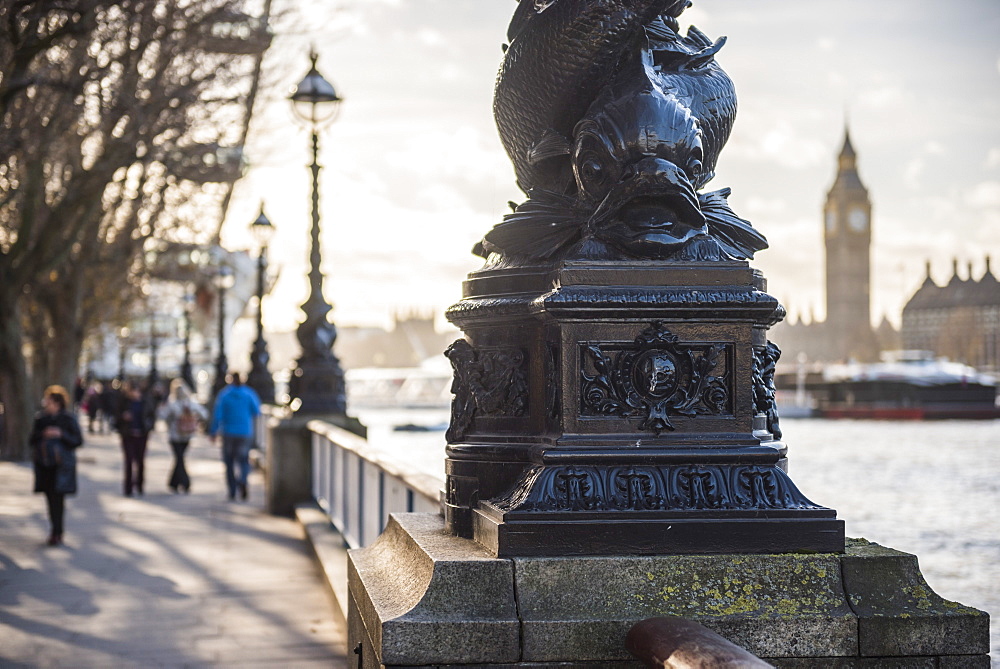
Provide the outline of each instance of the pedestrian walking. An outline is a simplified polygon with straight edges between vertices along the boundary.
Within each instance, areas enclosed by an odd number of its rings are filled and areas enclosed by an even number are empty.
[[[120,381],[116,379],[104,382],[99,398],[99,430],[102,435],[105,430],[105,424],[110,432],[116,431],[115,421],[121,399],[120,386]]]
[[[34,492],[45,493],[50,523],[50,534],[46,543],[52,547],[63,542],[65,504],[65,496],[77,492],[75,450],[83,444],[83,438],[78,421],[70,410],[71,398],[63,386],[54,385],[46,388],[43,394],[42,410],[35,418],[29,438],[33,451],[35,479]]]
[[[233,373],[229,384],[220,391],[216,399],[209,433],[216,442],[221,434],[222,440],[222,458],[226,467],[226,479],[229,499],[234,500],[238,491],[242,500],[246,500],[248,496],[247,479],[249,472],[249,454],[252,444],[254,429],[254,418],[260,414],[260,401],[256,391],[244,385],[242,377],[237,373]]]
[[[95,382],[90,385],[85,393],[83,403],[83,407],[88,418],[88,433],[93,434],[95,431],[95,424],[98,420],[98,414],[100,410],[100,398],[102,390],[102,386],[100,382]]]
[[[120,400],[115,422],[116,428],[120,434],[124,459],[124,475],[123,492],[125,496],[132,496],[134,491],[139,495],[143,495],[144,473],[144,462],[149,433],[154,429],[156,417],[155,405],[151,398],[144,394],[139,386],[128,382],[124,385],[124,392]]]
[[[73,402],[72,407],[73,411],[79,412],[85,395],[86,388],[86,384],[83,378],[77,377],[74,382],[73,397]]]
[[[169,400],[159,411],[159,416],[168,426],[168,438],[175,460],[167,485],[173,493],[183,492],[190,493],[191,484],[189,475],[186,469],[184,457],[191,440],[196,434],[202,423],[208,419],[208,411],[195,401],[185,383],[182,379],[175,379],[171,384]]]

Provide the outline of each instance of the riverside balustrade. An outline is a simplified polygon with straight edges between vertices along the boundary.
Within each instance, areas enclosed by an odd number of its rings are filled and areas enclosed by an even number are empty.
[[[391,513],[416,512],[441,513],[440,481],[429,475],[407,472],[364,439],[346,430],[320,420],[312,420],[306,425],[311,435],[312,479],[312,495],[351,549],[369,546],[381,534]]]
[[[256,450],[251,452],[251,460],[254,466],[266,472],[266,455],[273,446],[273,434],[270,428],[272,420],[276,422],[289,416],[291,412],[287,407],[264,403],[261,407],[261,411],[254,420],[254,431],[253,446]]]

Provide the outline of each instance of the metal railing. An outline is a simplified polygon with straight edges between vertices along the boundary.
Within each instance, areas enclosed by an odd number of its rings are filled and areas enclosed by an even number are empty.
[[[683,667],[693,669],[773,669],[773,666],[713,631],[694,621],[670,616],[646,619],[637,623],[629,630],[626,640],[626,649],[646,667],[666,669]]]
[[[312,440],[312,495],[351,548],[360,548],[371,544],[384,529],[390,513],[411,512],[441,513],[440,494],[440,481],[430,475],[406,472],[372,448],[366,440],[346,430],[322,421],[314,420],[307,424]]]
[[[254,420],[254,432],[253,445],[255,450],[251,452],[251,460],[255,467],[266,470],[266,455],[272,447],[273,432],[270,428],[272,420],[276,421],[288,417],[291,412],[287,407],[277,405],[265,404],[261,406],[261,411]]]

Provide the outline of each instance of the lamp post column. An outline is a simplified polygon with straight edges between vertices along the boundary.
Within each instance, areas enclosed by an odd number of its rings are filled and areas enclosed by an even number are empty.
[[[213,400],[226,384],[226,377],[228,370],[228,364],[225,351],[225,300],[227,288],[228,268],[223,266],[220,271],[217,283],[217,287],[219,300],[218,305],[219,312],[218,325],[218,353],[215,365],[215,379],[213,384],[212,393]]]
[[[155,313],[150,312],[150,369],[148,377],[148,387],[152,390],[159,380],[157,361],[158,353],[158,334],[156,328]]]
[[[255,391],[263,403],[273,404],[275,399],[275,390],[273,378],[268,370],[269,355],[263,331],[262,304],[265,287],[266,255],[267,250],[266,246],[262,246],[258,255],[257,278],[257,296],[258,300],[257,319],[257,334],[251,356],[251,369],[247,378],[247,385]]]
[[[128,328],[123,326],[119,334],[119,362],[118,379],[121,384],[125,381],[126,345],[127,344]]]
[[[183,341],[184,349],[184,355],[180,373],[182,379],[192,391],[196,390],[192,366],[190,358],[191,315],[190,295],[185,295],[184,302],[184,337]]]
[[[301,353],[289,383],[289,392],[298,413],[346,416],[346,396],[344,374],[339,361],[332,350],[337,335],[335,326],[327,318],[332,308],[323,297],[323,279],[321,265],[319,187],[319,129],[321,123],[331,121],[341,100],[330,83],[323,78],[316,69],[317,54],[311,53],[312,67],[291,97],[297,112],[310,125],[312,162],[310,166],[312,180],[310,269],[309,274],[310,293],[302,308],[305,318],[297,330]]]

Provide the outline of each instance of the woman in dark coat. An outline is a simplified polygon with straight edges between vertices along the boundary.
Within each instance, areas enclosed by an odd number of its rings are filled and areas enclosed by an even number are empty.
[[[75,450],[84,443],[76,417],[67,410],[70,399],[66,390],[60,386],[50,386],[45,390],[42,402],[43,410],[36,416],[29,438],[34,453],[35,481],[34,492],[46,494],[51,531],[47,544],[53,546],[62,543],[65,495],[76,493],[76,459]]]
[[[131,497],[134,489],[141,497],[143,493],[144,479],[144,463],[149,433],[154,429],[156,418],[155,403],[152,397],[144,394],[139,386],[126,382],[120,402],[115,422],[121,438],[124,461],[124,475],[123,494]]]

